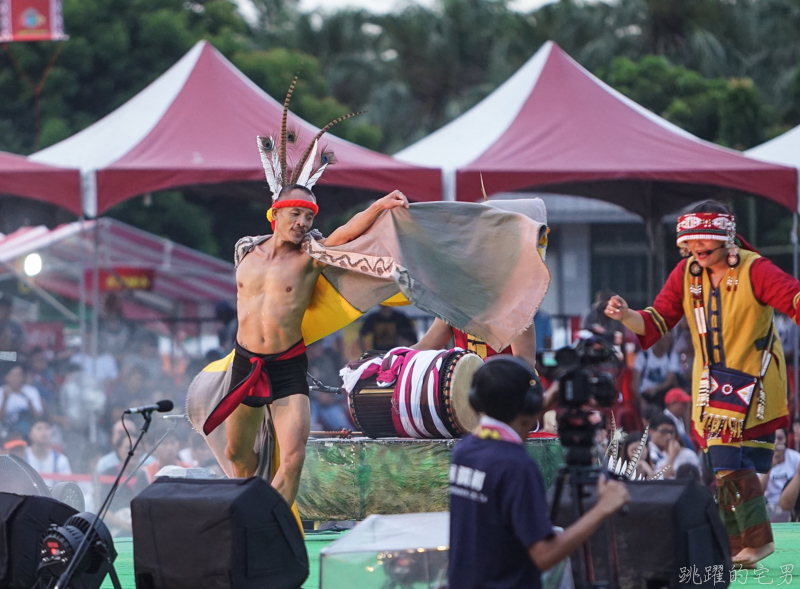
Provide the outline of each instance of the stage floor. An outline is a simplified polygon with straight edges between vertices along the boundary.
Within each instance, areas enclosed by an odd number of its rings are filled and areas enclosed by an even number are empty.
[[[773,589],[780,587],[800,589],[800,523],[785,523],[781,524],[772,524],[777,548],[775,553],[762,562],[767,571],[759,578],[754,577],[753,571],[747,571],[747,577],[743,571],[731,587],[743,585],[753,587],[764,585],[771,585]],[[326,546],[339,537],[342,533],[323,533],[319,534],[307,535],[306,542],[310,565],[310,574],[302,589],[319,589],[319,567],[320,551]],[[115,539],[115,545],[118,555],[115,564],[123,589],[135,589],[133,566],[133,546],[131,538]],[[110,579],[106,578],[101,589],[113,589]]]

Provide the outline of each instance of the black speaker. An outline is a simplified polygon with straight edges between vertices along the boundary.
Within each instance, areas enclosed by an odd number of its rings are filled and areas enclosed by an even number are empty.
[[[697,482],[689,479],[661,481],[638,481],[625,483],[631,499],[626,513],[618,513],[611,517],[620,589],[658,589],[662,587],[676,588],[687,585],[720,589],[730,584],[731,554],[726,532],[711,493]],[[601,527],[591,538],[592,564],[596,580],[611,580],[611,574],[608,567],[606,538]],[[575,521],[568,484],[564,488],[555,524],[565,528]],[[582,577],[584,564],[579,552],[574,552],[571,560],[576,581]],[[596,503],[596,488],[587,484],[583,503],[586,510]],[[715,577],[710,574],[716,571],[720,576]]]
[[[37,568],[40,557],[40,543],[45,533],[52,524],[61,526],[73,515],[77,513],[72,507],[48,497],[26,496],[0,492],[0,586],[4,589],[30,589],[36,581]]]
[[[227,479],[215,480],[159,478],[131,502],[134,546],[134,567],[137,589],[298,589],[308,576],[309,567],[306,549],[298,524],[283,498],[264,480],[256,477],[247,479]]]

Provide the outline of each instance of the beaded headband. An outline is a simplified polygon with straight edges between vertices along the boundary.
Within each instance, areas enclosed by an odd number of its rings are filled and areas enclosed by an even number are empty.
[[[679,246],[690,240],[713,240],[722,241],[732,244],[736,236],[736,226],[734,216],[730,214],[716,213],[689,213],[679,217],[677,225],[677,245]]]

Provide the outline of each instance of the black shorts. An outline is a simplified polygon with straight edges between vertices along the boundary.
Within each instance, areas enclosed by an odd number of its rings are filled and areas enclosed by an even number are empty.
[[[261,407],[271,403],[275,400],[298,394],[309,395],[309,387],[307,382],[308,360],[305,350],[304,342],[300,341],[285,352],[274,354],[257,354],[249,351],[235,342],[235,352],[231,369],[231,385],[229,393],[234,390],[251,376],[256,364],[251,363],[250,358],[259,358],[264,361],[263,370],[269,380],[271,394],[267,397],[260,395],[258,390],[253,390],[243,399],[242,403],[251,407]],[[291,354],[298,346],[302,346],[303,351],[287,359],[277,359],[284,355]]]

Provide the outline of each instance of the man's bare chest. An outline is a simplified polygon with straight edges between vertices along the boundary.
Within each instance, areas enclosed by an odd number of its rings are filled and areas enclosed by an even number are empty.
[[[300,295],[313,288],[317,278],[312,261],[307,255],[300,251],[275,257],[268,257],[256,249],[242,260],[237,269],[236,275],[237,285],[240,296],[252,296],[260,294],[273,294]]]

